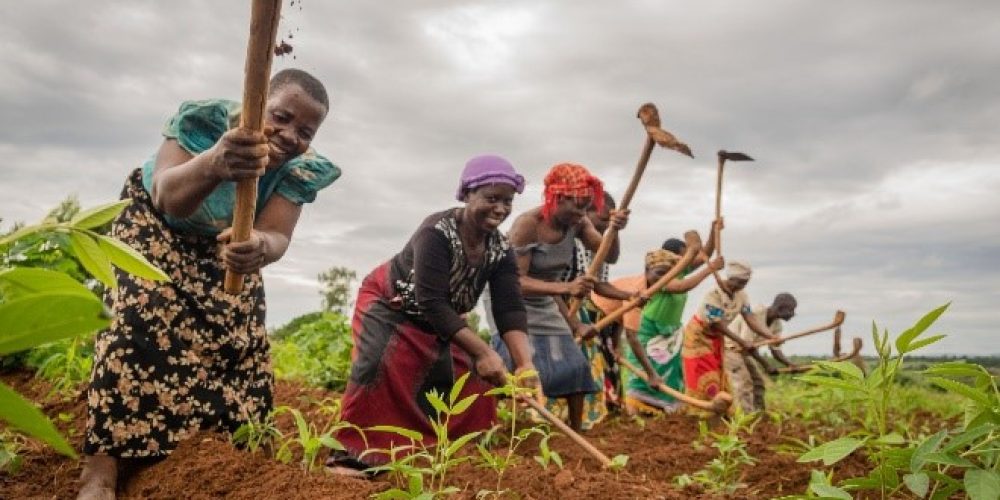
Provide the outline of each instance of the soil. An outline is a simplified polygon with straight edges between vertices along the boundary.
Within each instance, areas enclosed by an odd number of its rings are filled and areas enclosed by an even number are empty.
[[[681,489],[673,481],[673,477],[698,471],[713,457],[713,448],[691,446],[698,438],[698,420],[685,416],[668,416],[645,419],[642,425],[629,419],[610,419],[584,435],[608,456],[626,454],[630,457],[627,467],[620,474],[601,469],[597,461],[562,435],[551,438],[550,447],[562,454],[564,469],[551,465],[545,470],[532,458],[537,452],[537,442],[525,442],[519,450],[521,461],[502,476],[501,488],[515,491],[504,498],[546,499],[665,498],[727,498],[690,486]],[[120,498],[208,498],[261,499],[363,498],[394,486],[390,477],[381,477],[372,481],[335,476],[323,471],[306,473],[293,462],[287,465],[274,460],[264,451],[252,454],[232,447],[227,436],[203,432],[181,444],[170,457],[158,463],[135,468],[124,485],[120,485]],[[728,498],[765,498],[805,492],[813,464],[798,464],[794,455],[778,453],[772,448],[789,437],[806,439],[809,431],[795,422],[785,422],[780,428],[770,421],[760,421],[748,441],[748,451],[759,463],[744,469],[742,480],[747,486]],[[23,453],[23,466],[16,475],[0,474],[0,498],[75,498],[81,462],[61,455],[31,441]],[[49,395],[49,387],[26,371],[0,375],[0,380],[34,401],[41,401],[42,410],[52,418],[78,451],[81,447],[86,415],[85,402],[81,396],[69,400]],[[283,381],[275,385],[275,404],[299,408],[309,421],[317,422],[329,417],[320,412],[317,402],[338,394]],[[456,498],[474,498],[479,490],[494,490],[497,486],[496,473],[466,463],[449,472],[447,483],[463,490]],[[864,457],[856,454],[837,464],[836,477],[863,475],[867,469]],[[295,428],[290,418],[279,418],[278,426],[284,433]]]
[[[275,56],[283,56],[287,54],[291,54],[293,51],[293,46],[283,39],[279,41],[274,48],[274,52]]]

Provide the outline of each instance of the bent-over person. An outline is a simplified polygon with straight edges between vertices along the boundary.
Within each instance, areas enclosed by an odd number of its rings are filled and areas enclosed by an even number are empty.
[[[777,373],[752,349],[750,344],[730,330],[729,325],[738,316],[742,316],[750,329],[765,338],[773,338],[768,329],[753,317],[748,297],[744,289],[750,280],[752,272],[748,265],[734,261],[727,264],[726,292],[718,285],[706,294],[685,327],[682,351],[683,374],[686,394],[700,400],[711,400],[718,393],[727,389],[723,368],[723,338],[727,337],[767,367],[769,373]]]
[[[498,229],[511,212],[514,195],[523,191],[524,180],[507,160],[491,154],[469,159],[462,173],[456,198],[465,205],[428,215],[400,252],[373,270],[361,284],[352,323],[354,345],[350,377],[342,401],[342,419],[363,429],[343,429],[336,437],[347,449],[328,460],[335,472],[347,474],[386,463],[391,458],[387,451],[395,445],[409,444],[409,440],[390,432],[363,431],[374,426],[387,425],[410,429],[423,434],[422,445],[434,445],[436,436],[430,423],[436,414],[426,395],[431,390],[448,395],[459,377],[470,373],[459,398],[480,395],[465,412],[450,417],[448,433],[459,436],[491,427],[496,419],[496,400],[482,394],[506,381],[504,364],[499,355],[470,328],[463,316],[474,308],[487,284],[497,294],[490,311],[496,321],[503,342],[517,372],[533,369],[526,335],[527,323],[515,257],[507,240]]]
[[[107,292],[113,315],[111,327],[96,337],[94,366],[87,395],[88,415],[80,498],[114,498],[119,460],[166,457],[182,439],[201,429],[235,430],[242,423],[262,420],[272,407],[272,377],[265,326],[265,300],[260,268],[281,259],[288,247],[303,206],[339,177],[341,170],[309,147],[330,109],[326,90],[318,80],[301,70],[290,69],[279,72],[271,79],[264,117],[266,134],[239,128],[241,106],[236,102],[221,99],[184,102],[163,129],[164,139],[158,151],[128,177],[121,196],[133,201],[113,222],[110,234],[126,243],[171,277],[169,282],[157,283],[117,271],[117,286]],[[255,224],[247,242],[230,242],[236,180],[259,179]],[[244,275],[243,292],[229,296],[223,288],[226,269]]]
[[[583,275],[567,282],[560,279],[572,263],[577,237],[592,251],[597,251],[603,236],[585,215],[593,203],[600,212],[604,200],[602,183],[583,166],[565,163],[554,166],[545,177],[544,204],[518,216],[508,235],[516,251],[521,286],[528,317],[528,335],[532,350],[532,358],[538,373],[544,395],[549,398],[566,398],[570,426],[575,430],[581,430],[585,395],[600,391],[592,376],[590,364],[575,341],[574,337],[587,338],[593,336],[594,327],[569,316],[564,296],[583,298],[594,289],[595,279]],[[620,230],[627,224],[627,212],[616,211],[611,216],[611,226]],[[494,334],[494,344],[503,357],[508,355],[496,334],[495,319],[487,316]],[[617,237],[611,246],[611,258],[616,259],[619,252]],[[491,287],[488,300],[496,300],[499,294]]]
[[[725,344],[725,365],[735,403],[740,405],[743,411],[747,413],[765,410],[765,385],[764,370],[751,355],[744,352],[741,347],[727,337]],[[778,293],[770,306],[761,304],[751,308],[751,314],[760,325],[764,325],[774,337],[780,336],[783,330],[783,323],[794,317],[797,304],[796,300],[790,293]],[[752,344],[764,339],[752,330],[741,314],[729,326],[730,330],[746,342]],[[784,355],[778,346],[770,344],[769,348],[773,358],[790,367],[794,365]]]

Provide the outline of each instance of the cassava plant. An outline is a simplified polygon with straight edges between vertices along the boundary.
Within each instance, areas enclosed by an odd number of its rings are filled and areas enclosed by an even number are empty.
[[[57,340],[91,334],[111,324],[102,302],[90,289],[68,274],[59,270],[42,268],[10,257],[20,241],[45,236],[59,235],[66,238],[69,251],[88,273],[107,287],[115,285],[114,268],[148,279],[157,281],[168,280],[167,276],[130,247],[115,239],[95,232],[98,227],[106,226],[131,200],[124,200],[80,212],[67,221],[48,219],[39,224],[20,228],[0,238],[0,255],[4,256],[0,271],[0,356],[5,356]],[[48,444],[61,453],[75,457],[75,453],[51,422],[40,410],[6,385],[0,383],[0,418],[19,430]]]
[[[758,414],[746,414],[737,406],[734,414],[724,420],[725,433],[711,432],[704,421],[699,422],[701,442],[711,442],[711,447],[717,449],[718,455],[709,462],[700,470],[689,475],[685,474],[675,478],[675,482],[681,486],[700,483],[707,491],[730,494],[747,485],[740,481],[744,466],[752,465],[757,462],[747,451],[746,442],[741,438],[741,434],[751,434],[758,420]]]
[[[274,410],[275,417],[286,412],[291,414],[295,424],[296,432],[283,437],[282,442],[275,454],[275,458],[282,463],[289,463],[293,456],[293,449],[298,448],[302,454],[301,465],[304,470],[310,472],[322,465],[316,462],[321,452],[325,449],[341,451],[345,449],[342,443],[332,436],[343,428],[353,427],[351,424],[334,419],[320,430],[312,423],[307,421],[299,409],[282,406]]]
[[[549,453],[540,450],[543,457],[547,457],[548,461],[553,460],[553,455],[547,444],[549,433],[540,427],[534,426],[518,428],[518,399],[522,397],[534,397],[535,390],[523,386],[524,381],[537,376],[536,370],[526,370],[516,374],[507,374],[505,384],[488,391],[487,395],[505,398],[498,412],[509,427],[505,429],[499,426],[493,427],[477,445],[477,450],[480,456],[479,466],[495,471],[497,478],[495,490],[480,490],[476,497],[483,498],[491,496],[498,497],[508,491],[502,487],[503,477],[507,470],[518,463],[517,448],[530,436],[537,433],[543,436],[539,446],[545,448]],[[502,431],[507,443],[506,449],[500,452],[495,452],[491,449],[495,436],[500,436]],[[556,453],[555,458],[561,466],[561,458]],[[547,461],[541,464],[547,466]]]
[[[457,487],[447,485],[447,474],[450,469],[471,459],[460,455],[462,448],[481,435],[481,431],[465,434],[454,439],[449,434],[449,425],[452,418],[467,411],[480,395],[474,394],[458,399],[470,375],[466,373],[456,380],[445,401],[444,396],[434,389],[425,394],[436,415],[430,422],[434,436],[434,444],[429,446],[424,443],[422,434],[414,430],[390,426],[367,427],[366,432],[390,432],[410,440],[410,445],[396,446],[390,449],[371,449],[362,454],[376,453],[390,455],[388,464],[368,469],[372,472],[390,472],[401,480],[405,479],[405,490],[399,482],[395,488],[373,495],[377,499],[404,499],[411,498],[432,499],[460,492]]]
[[[849,497],[851,491],[873,491],[882,498],[905,497],[943,499],[962,491],[972,500],[1000,498],[1000,475],[997,471],[997,429],[1000,422],[996,378],[980,367],[962,362],[944,363],[930,367],[925,371],[932,383],[948,392],[966,398],[966,417],[961,428],[953,430],[942,429],[929,436],[912,435],[892,424],[900,418],[891,411],[900,394],[897,378],[901,372],[907,355],[942,339],[945,335],[921,336],[948,308],[947,304],[928,313],[891,342],[888,332],[873,326],[873,337],[879,363],[867,377],[851,363],[820,363],[821,372],[800,377],[821,387],[835,388],[849,397],[849,403],[862,407],[871,417],[862,421],[859,427],[847,435],[820,445],[799,457],[799,462],[820,461],[829,467],[861,448],[872,467],[867,476],[846,479],[825,490],[840,497]],[[954,479],[950,473],[957,469],[964,470],[962,481]]]

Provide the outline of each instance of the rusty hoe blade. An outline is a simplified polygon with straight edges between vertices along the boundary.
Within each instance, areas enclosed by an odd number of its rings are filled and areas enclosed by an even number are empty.
[[[651,103],[646,103],[640,107],[637,116],[642,123],[650,137],[657,144],[661,146],[681,153],[693,158],[693,154],[690,148],[684,143],[680,141],[671,133],[661,128],[661,124],[657,109],[655,105]]]
[[[718,156],[722,159],[729,161],[754,161],[754,159],[743,153],[737,152],[731,152],[723,150],[718,151]]]

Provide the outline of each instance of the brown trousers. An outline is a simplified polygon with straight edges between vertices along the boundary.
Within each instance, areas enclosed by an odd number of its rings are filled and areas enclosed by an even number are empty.
[[[762,374],[762,369],[751,356],[746,356],[737,350],[725,349],[724,366],[729,379],[730,386],[735,403],[740,405],[745,413],[765,410],[765,380]]]

